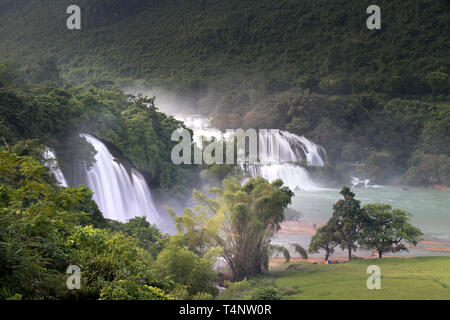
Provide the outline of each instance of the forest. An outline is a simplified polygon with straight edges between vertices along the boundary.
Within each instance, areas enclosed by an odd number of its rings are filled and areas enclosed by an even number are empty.
[[[277,299],[284,297],[302,297],[303,289],[279,284],[297,275],[319,272],[321,267],[290,264],[292,252],[306,261],[309,255],[324,254],[326,262],[340,248],[351,262],[339,269],[350,273],[366,263],[358,260],[356,250],[372,250],[392,272],[409,269],[396,259],[381,259],[387,255],[406,251],[447,226],[446,216],[433,221],[449,195],[442,193],[450,187],[450,57],[449,2],[444,0],[379,1],[382,17],[381,30],[367,30],[366,23],[368,1],[284,0],[219,1],[215,0],[70,0],[2,0],[0,10],[0,299],[89,300],[207,300],[216,298]],[[170,155],[177,142],[170,139],[176,129],[193,130],[160,108],[158,98],[144,93],[154,88],[166,90],[191,108],[180,111],[211,119],[211,126],[220,130],[277,128],[306,139],[323,152],[324,166],[303,161],[295,167],[320,186],[332,187],[337,198],[326,210],[328,216],[310,236],[308,247],[293,241],[279,244],[272,241],[285,222],[304,219],[302,190],[289,187],[286,181],[246,175],[242,168],[234,165],[175,165]],[[161,227],[138,212],[126,221],[109,220],[96,201],[93,189],[77,183],[77,167],[92,168],[99,153],[80,133],[88,133],[100,141],[129,175],[136,169],[151,189],[159,213],[170,221],[173,231]],[[368,178],[372,184],[389,188],[382,203],[348,188],[352,176]],[[413,200],[417,207],[426,207],[426,223],[401,208],[395,207],[389,193],[412,199],[411,189],[424,195]],[[66,29],[67,7],[75,2],[81,9],[81,30]],[[73,265],[81,266],[81,290],[67,290],[67,267]],[[53,149],[69,186],[62,186],[45,153]],[[425,274],[431,288],[438,284],[448,291],[444,274]],[[420,258],[412,261],[424,273],[434,261]],[[281,273],[273,274],[272,257],[284,259]],[[306,293],[323,299],[321,289]],[[141,90],[144,94],[129,95],[128,88]],[[437,231],[422,230],[430,222]],[[219,257],[225,261],[226,267],[217,267]],[[435,259],[445,267],[448,261]]]
[[[53,64],[59,68],[62,79],[74,85],[164,87],[191,104],[196,111],[213,117],[213,125],[222,130],[236,128],[280,128],[312,139],[327,149],[330,166],[327,173],[337,184],[350,174],[363,174],[376,183],[387,183],[417,185],[449,184],[449,78],[448,1],[417,0],[409,2],[381,1],[383,29],[369,31],[365,26],[367,1],[250,1],[165,1],[77,1],[82,10],[83,30],[75,31],[65,28],[67,1],[20,1],[3,1],[0,22],[0,60],[13,62],[19,56],[25,78],[42,82],[43,73],[50,77]],[[17,16],[24,13],[27,24],[17,27]]]

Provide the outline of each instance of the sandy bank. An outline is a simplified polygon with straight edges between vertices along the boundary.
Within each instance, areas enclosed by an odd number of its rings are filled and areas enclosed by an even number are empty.
[[[306,222],[296,221],[286,221],[281,224],[281,228],[279,232],[277,233],[280,235],[314,235],[316,231],[316,229],[320,227],[322,225],[318,224],[315,224]]]

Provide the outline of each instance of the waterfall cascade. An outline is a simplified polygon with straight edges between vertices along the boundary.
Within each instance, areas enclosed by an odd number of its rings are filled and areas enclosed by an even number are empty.
[[[136,170],[132,168],[129,174],[124,166],[117,161],[102,142],[88,134],[81,134],[80,136],[93,146],[97,152],[95,156],[95,163],[93,163],[92,168],[84,168],[83,176],[80,181],[89,187],[93,190],[93,197],[105,217],[120,221],[125,221],[134,217],[141,216],[145,216],[150,223],[160,224],[160,217],[154,205],[149,188],[143,176]]]
[[[53,149],[47,147],[44,152],[45,164],[50,170],[54,175],[61,187],[67,187],[68,185],[66,180],[62,172],[59,167],[57,160],[56,155]]]
[[[259,144],[259,149],[258,154],[260,163],[247,165],[246,169],[252,177],[260,176],[270,181],[280,179],[293,190],[304,189],[310,189],[315,187],[314,181],[312,181],[308,172],[302,165],[305,163],[309,166],[325,166],[325,150],[304,137],[286,131],[272,130],[267,131],[260,131],[258,136]]]
[[[273,130],[259,130],[258,135],[258,163],[245,165],[240,166],[252,177],[260,176],[265,178],[270,181],[278,179],[282,179],[285,185],[289,186],[293,190],[314,188],[315,184],[311,179],[309,173],[302,165],[315,166],[324,166],[326,153],[324,149],[309,140],[305,137],[296,135],[287,131]],[[194,134],[193,140],[198,143],[201,136],[208,139],[215,138],[228,138],[227,134],[223,134],[220,130],[209,127],[209,119],[194,116],[188,117],[180,115],[175,117],[180,120],[185,122],[186,126],[193,130]]]

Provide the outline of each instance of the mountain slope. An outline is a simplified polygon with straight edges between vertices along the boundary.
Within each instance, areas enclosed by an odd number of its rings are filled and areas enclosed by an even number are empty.
[[[134,86],[137,79],[146,86],[167,88],[200,113],[214,115],[213,125],[221,129],[244,127],[285,129],[312,139],[327,149],[330,163],[341,172],[365,175],[381,183],[408,169],[407,180],[414,184],[442,182],[450,183],[450,164],[448,148],[450,109],[449,98],[450,50],[449,2],[444,0],[378,1],[382,19],[381,30],[368,30],[366,25],[368,1],[320,0],[231,0],[227,1],[209,0],[81,0],[74,2],[82,8],[82,31],[71,31],[66,28],[66,9],[74,1],[28,0],[2,0],[0,7],[0,62],[14,60],[22,64],[27,77],[40,83],[50,76],[58,80],[56,65],[67,82],[77,84]]]
[[[104,74],[166,82],[170,81],[193,86],[206,85],[211,79],[221,80],[231,72],[242,74],[251,79],[253,85],[264,82],[263,88],[272,91],[283,91],[299,84],[331,93],[348,93],[372,90],[400,94],[424,94],[431,91],[425,80],[427,74],[434,71],[447,72],[449,67],[449,6],[447,1],[416,0],[411,2],[397,1],[378,1],[382,11],[382,30],[370,30],[366,28],[366,9],[371,1],[315,1],[307,0],[255,1],[180,0],[148,1],[141,0],[127,1],[76,1],[82,9],[83,22],[81,31],[70,31],[65,27],[66,9],[74,1],[63,0],[58,2],[47,0],[35,1],[23,0],[18,2],[5,1],[2,8],[0,58],[35,62],[43,58],[54,58],[67,71],[74,68],[87,68],[77,72],[80,79]]]

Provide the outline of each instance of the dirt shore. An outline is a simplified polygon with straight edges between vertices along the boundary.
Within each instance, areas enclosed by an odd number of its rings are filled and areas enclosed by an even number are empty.
[[[278,234],[283,235],[314,235],[316,231],[322,224],[315,224],[310,222],[296,221],[286,221],[281,224],[281,228]],[[439,252],[450,252],[450,243],[434,241],[423,240],[418,242],[422,245],[426,245],[425,249],[430,251]],[[312,258],[308,259],[296,258],[291,258],[292,263],[293,262],[324,263],[324,258]],[[280,265],[284,263],[284,258],[270,258],[270,266]],[[330,257],[330,260],[335,261],[341,262],[348,261],[348,259],[340,257]],[[367,259],[377,258],[379,257],[375,254],[371,256],[365,256],[359,258]],[[407,246],[407,248],[411,248],[414,246]]]
[[[322,225],[312,223],[297,221],[286,221],[281,224],[281,228],[278,234],[283,235],[314,235],[316,231],[316,229],[320,227]]]
[[[443,185],[432,185],[431,188],[439,190],[450,191],[450,187]]]

